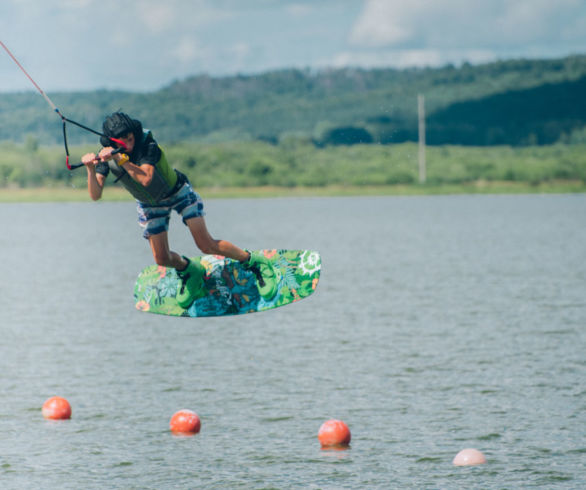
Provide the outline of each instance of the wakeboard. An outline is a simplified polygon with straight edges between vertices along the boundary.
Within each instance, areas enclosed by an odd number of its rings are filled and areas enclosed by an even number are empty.
[[[163,315],[189,317],[203,317],[235,315],[269,310],[295,302],[310,296],[316,289],[319,281],[321,268],[321,257],[317,251],[303,250],[261,250],[260,253],[270,260],[280,276],[276,293],[271,299],[265,299],[259,294],[256,275],[252,271],[245,269],[240,262],[222,256],[208,255],[189,259],[200,262],[206,269],[204,283],[207,294],[196,300],[186,310],[178,305],[176,298],[179,280],[175,269],[154,265],[146,267],[139,275],[135,284],[134,295],[136,308],[141,311]]]

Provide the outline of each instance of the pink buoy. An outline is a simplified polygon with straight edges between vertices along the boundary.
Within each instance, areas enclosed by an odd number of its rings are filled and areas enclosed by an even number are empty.
[[[191,410],[183,409],[175,413],[170,420],[170,431],[177,434],[192,435],[200,432],[201,422],[199,416]]]
[[[70,419],[72,411],[69,402],[65,398],[54,396],[45,401],[42,408],[42,414],[44,418],[52,420],[59,420]]]
[[[323,423],[318,432],[318,439],[322,447],[345,447],[349,445],[351,438],[351,434],[349,428],[343,421],[333,419]]]
[[[484,464],[486,463],[486,459],[482,452],[475,449],[464,449],[457,454],[452,462],[456,466],[468,466]]]

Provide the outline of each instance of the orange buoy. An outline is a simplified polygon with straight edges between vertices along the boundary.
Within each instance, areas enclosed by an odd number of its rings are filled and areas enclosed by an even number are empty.
[[[349,445],[351,438],[351,434],[349,428],[343,421],[333,419],[323,423],[318,432],[318,439],[322,447],[340,446],[345,447]]]
[[[42,408],[42,413],[44,418],[52,420],[57,420],[70,419],[72,411],[69,402],[65,398],[54,396],[45,401]]]
[[[184,409],[176,412],[172,417],[170,421],[170,429],[173,433],[180,434],[195,434],[199,432],[201,427],[201,422],[199,416],[191,410]]]
[[[457,454],[452,462],[456,466],[468,466],[484,464],[486,463],[486,459],[482,452],[475,449],[464,449]]]

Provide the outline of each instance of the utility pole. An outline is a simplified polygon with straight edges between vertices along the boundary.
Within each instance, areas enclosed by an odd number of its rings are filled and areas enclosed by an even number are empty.
[[[418,158],[419,160],[419,183],[423,185],[426,181],[426,167],[425,148],[426,144],[425,139],[425,119],[424,96],[423,94],[418,94],[418,122],[419,144]]]

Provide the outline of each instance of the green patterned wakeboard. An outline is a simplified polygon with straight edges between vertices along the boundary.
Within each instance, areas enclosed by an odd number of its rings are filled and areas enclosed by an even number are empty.
[[[262,250],[260,252],[271,261],[274,267],[280,271],[281,276],[275,296],[268,300],[261,297],[257,287],[257,279],[254,273],[246,269],[237,261],[220,256],[210,255],[191,258],[192,261],[198,261],[205,266],[206,272],[204,279],[207,295],[193,302],[187,310],[177,305],[176,296],[179,280],[175,269],[152,265],[144,269],[139,275],[136,282],[134,292],[136,308],[142,311],[172,316],[201,317],[234,315],[268,310],[294,302],[310,296],[315,290],[320,277],[321,259],[318,251],[300,250]]]

